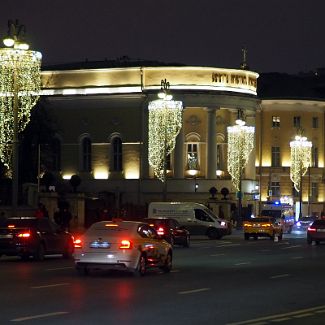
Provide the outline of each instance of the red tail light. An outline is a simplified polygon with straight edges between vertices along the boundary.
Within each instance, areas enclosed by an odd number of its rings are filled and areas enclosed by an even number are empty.
[[[124,240],[121,241],[120,244],[119,248],[122,249],[131,249],[132,247],[132,242],[129,240],[124,239]]]
[[[311,232],[316,232],[316,228],[312,227],[308,227],[308,231]]]
[[[165,233],[164,228],[163,227],[159,227],[157,231],[157,233],[159,236],[163,236]]]
[[[26,232],[22,233],[18,233],[20,234],[16,235],[20,238],[28,238],[32,235],[28,232],[29,233]]]
[[[74,247],[77,248],[82,248],[82,243],[81,239],[75,239],[74,242]]]

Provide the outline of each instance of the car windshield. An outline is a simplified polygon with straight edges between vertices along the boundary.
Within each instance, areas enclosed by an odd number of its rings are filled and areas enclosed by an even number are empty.
[[[309,222],[313,220],[313,218],[311,217],[303,217],[298,220],[303,221],[309,221]]]

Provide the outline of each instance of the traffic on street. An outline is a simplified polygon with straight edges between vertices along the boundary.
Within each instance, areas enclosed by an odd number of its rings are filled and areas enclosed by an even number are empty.
[[[173,246],[173,266],[169,274],[157,269],[148,270],[144,276],[136,277],[131,273],[108,270],[94,270],[87,275],[81,275],[76,272],[73,259],[64,259],[59,255],[46,256],[43,261],[30,260],[25,261],[17,257],[1,256],[0,261],[1,311],[0,324],[15,322],[30,324],[146,324],[150,323],[157,324],[272,324],[276,323],[291,324],[322,324],[325,305],[324,291],[325,243],[308,245],[305,232],[301,231],[283,235],[283,239],[279,241],[262,238],[246,241],[242,230],[233,230],[232,234],[220,240],[212,240],[202,236],[192,236],[190,247]]]

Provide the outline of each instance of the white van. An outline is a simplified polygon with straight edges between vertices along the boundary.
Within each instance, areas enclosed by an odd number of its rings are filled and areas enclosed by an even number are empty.
[[[148,209],[148,218],[172,218],[177,220],[179,224],[187,228],[191,235],[205,235],[212,239],[219,239],[230,233],[230,226],[227,220],[221,219],[214,215],[212,211],[202,204],[191,202],[150,202]]]

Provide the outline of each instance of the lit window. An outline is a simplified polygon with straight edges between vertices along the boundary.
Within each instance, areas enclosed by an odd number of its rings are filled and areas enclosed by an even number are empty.
[[[197,170],[199,169],[198,164],[198,144],[193,143],[189,143],[187,146],[187,162],[188,170]]]
[[[272,116],[272,127],[275,128],[279,128],[280,126],[280,117],[278,116]]]

